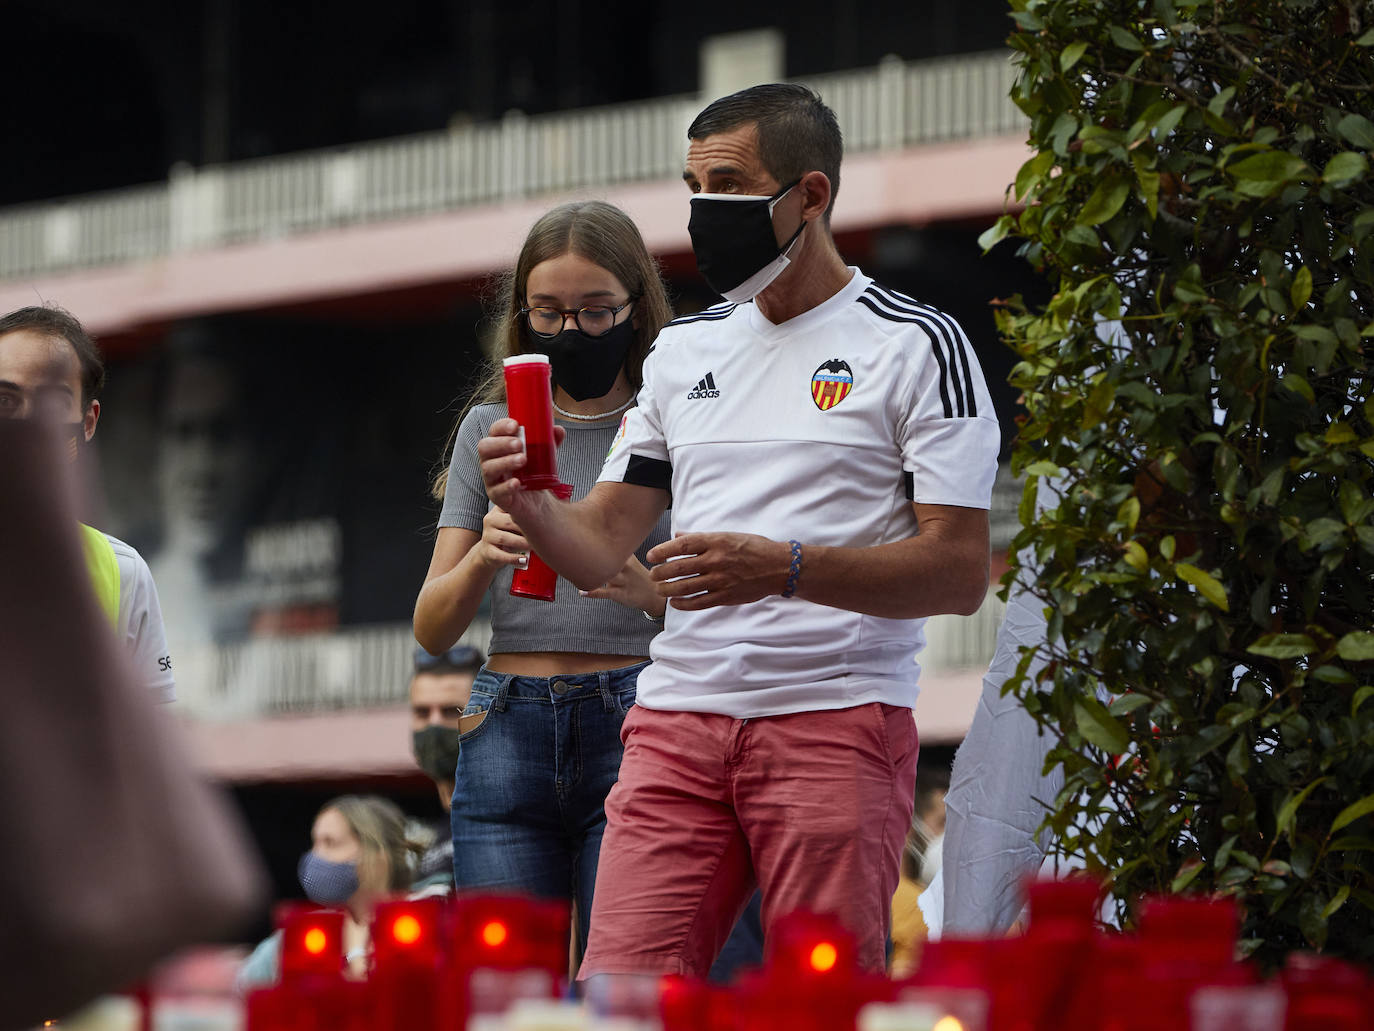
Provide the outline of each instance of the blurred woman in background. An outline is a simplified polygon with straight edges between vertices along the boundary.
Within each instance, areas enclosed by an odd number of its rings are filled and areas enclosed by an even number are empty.
[[[336,797],[321,808],[312,826],[310,850],[303,854],[298,865],[298,877],[307,898],[320,905],[342,907],[345,911],[342,962],[346,975],[360,979],[368,975],[371,953],[370,925],[375,904],[410,887],[423,843],[409,839],[405,814],[393,803],[379,795]],[[275,982],[279,976],[281,933],[276,932],[257,946],[241,967],[235,985],[241,993]]]

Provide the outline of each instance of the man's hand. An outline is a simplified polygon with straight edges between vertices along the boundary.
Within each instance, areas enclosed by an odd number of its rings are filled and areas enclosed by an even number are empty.
[[[655,564],[649,573],[659,592],[675,608],[688,611],[753,602],[768,596],[780,594],[785,586],[791,563],[790,544],[751,534],[722,532],[718,533],[689,533],[677,536],[651,549],[646,557]]]
[[[484,483],[489,497],[498,507],[511,514],[517,523],[529,499],[518,478],[526,463],[526,455],[519,434],[519,425],[514,419],[504,418],[492,424],[486,437],[479,441],[477,449]],[[555,446],[560,446],[566,435],[565,428],[554,425]]]

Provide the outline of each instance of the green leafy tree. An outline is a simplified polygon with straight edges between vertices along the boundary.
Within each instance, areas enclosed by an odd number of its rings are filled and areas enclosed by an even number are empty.
[[[1013,47],[1021,70],[1012,95],[1032,121],[1032,150],[1013,187],[1020,209],[1003,216],[982,242],[1019,236],[1025,255],[1048,274],[1056,292],[1043,310],[1009,304],[1000,325],[1021,359],[1012,376],[1028,408],[1014,464],[1028,476],[1018,546],[1032,556],[1051,622],[1045,671],[1013,688],[1058,740],[1048,762],[1063,766],[1067,783],[1050,820],[1063,846],[1108,878],[1124,920],[1143,893],[1204,891],[1236,896],[1245,905],[1245,948],[1270,964],[1304,946],[1374,961],[1374,511],[1374,421],[1370,361],[1374,322],[1374,121],[1374,3],[1345,0],[1013,0]]]

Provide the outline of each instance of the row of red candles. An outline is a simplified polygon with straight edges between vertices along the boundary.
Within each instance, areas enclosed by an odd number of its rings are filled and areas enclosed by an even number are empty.
[[[685,977],[664,978],[646,1003],[668,1031],[851,1031],[868,1003],[924,1004],[950,1013],[966,1031],[1156,1031],[1162,1027],[1203,1031],[1361,1031],[1374,1026],[1374,981],[1359,967],[1312,954],[1295,955],[1279,977],[1264,980],[1254,965],[1236,959],[1238,911],[1230,901],[1189,898],[1157,899],[1143,906],[1138,931],[1126,935],[1097,926],[1098,887],[1084,880],[1032,884],[1028,930],[1023,935],[989,940],[944,939],[927,943],[915,975],[900,982],[858,970],[852,937],[828,917],[796,913],[776,927],[764,967],[723,988]],[[459,1031],[472,1014],[500,1012],[516,998],[558,998],[566,992],[569,915],[566,905],[520,897],[477,895],[453,899],[398,900],[380,905],[375,916],[373,970],[367,981],[348,981],[341,970],[342,911],[287,905],[277,915],[283,938],[280,982],[248,997],[246,1031]]]

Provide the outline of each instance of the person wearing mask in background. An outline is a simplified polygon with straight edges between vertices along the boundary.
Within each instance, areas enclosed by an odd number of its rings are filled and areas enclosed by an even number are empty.
[[[414,875],[415,858],[421,848],[407,836],[406,817],[394,803],[377,795],[349,796],[334,798],[321,808],[311,829],[311,846],[298,863],[298,878],[307,898],[319,905],[344,907],[343,955],[340,960],[346,975],[357,980],[366,977],[370,968],[371,948],[370,926],[375,905],[389,896],[408,890]],[[240,994],[277,981],[280,971],[281,934],[279,930],[260,943],[239,969],[235,985]]]
[[[647,549],[667,538],[668,519],[652,520],[613,576],[585,593],[559,580],[553,604],[510,595],[512,572],[531,548],[508,513],[488,503],[475,445],[506,412],[501,359],[528,351],[550,356],[556,424],[566,434],[558,456],[559,475],[581,498],[592,486],[625,412],[635,404],[644,358],[671,310],[658,270],[631,218],[610,204],[593,201],[560,205],[535,222],[501,287],[495,361],[475,404],[458,420],[449,467],[434,488],[444,502],[431,564],[415,607],[415,640],[432,653],[444,652],[467,630],[484,598],[490,597],[492,634],[488,659],[473,685],[457,760],[452,816],[455,884],[459,890],[496,889],[573,900],[578,916],[578,955],[585,942],[604,823],[604,800],[618,774],[621,754],[620,730],[665,608],[643,562]]]
[[[455,773],[460,748],[461,716],[470,696],[473,682],[484,661],[482,651],[461,643],[438,655],[433,655],[416,644],[413,662],[413,674],[409,687],[409,701],[411,709],[412,751],[417,764],[434,783],[444,813],[450,813]],[[453,889],[453,852],[450,818],[445,816],[432,844],[421,858],[412,891],[423,894],[446,894]]]
[[[100,395],[105,379],[104,361],[97,346],[76,318],[57,306],[24,307],[0,318],[0,418],[36,418],[64,425],[71,434],[70,458],[74,462],[93,437],[101,412]],[[136,675],[160,702],[175,700],[175,683],[157,589],[146,562],[132,546],[82,523],[81,532],[93,588],[100,603],[133,662]]]
[[[921,894],[934,878],[939,869],[945,822],[945,798],[950,782],[949,771],[942,767],[922,767],[918,770],[914,809],[901,862],[900,880],[892,901],[892,951],[888,972],[895,978],[905,977],[915,970],[927,933],[927,928],[918,901]]]
[[[488,494],[550,566],[585,588],[606,583],[672,502],[674,538],[649,552],[653,580],[672,606],[626,724],[624,761],[606,806],[608,826],[582,979],[600,975],[704,974],[757,883],[765,931],[800,908],[834,914],[856,935],[861,966],[882,972],[899,862],[912,810],[918,745],[913,713],[924,618],[941,613],[973,613],[983,601],[989,576],[988,510],[1000,441],[998,424],[972,348],[954,319],[879,285],[841,259],[828,226],[843,147],[835,114],[807,87],[779,84],[750,88],[711,104],[691,125],[684,179],[692,194],[688,227],[702,275],[727,301],[664,327],[643,370],[644,385],[594,489],[582,501],[564,502],[520,486],[525,457],[513,420],[496,421],[478,447]]]

